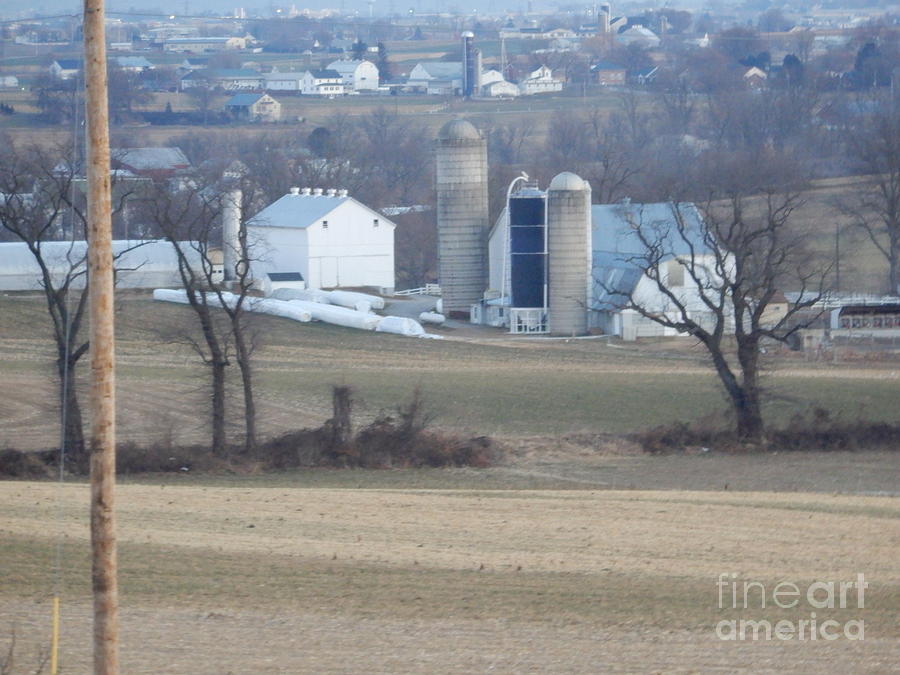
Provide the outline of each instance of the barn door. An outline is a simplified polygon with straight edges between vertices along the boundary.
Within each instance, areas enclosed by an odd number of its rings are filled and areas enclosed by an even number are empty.
[[[320,260],[320,288],[333,288],[339,286],[338,269],[338,259],[335,257],[322,257]]]

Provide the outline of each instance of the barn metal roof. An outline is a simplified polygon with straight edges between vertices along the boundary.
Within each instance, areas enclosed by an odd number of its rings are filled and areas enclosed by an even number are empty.
[[[167,170],[186,167],[190,166],[190,162],[179,147],[149,147],[113,149],[110,154],[112,159],[136,170],[154,170],[163,169]]]
[[[348,196],[307,195],[299,194],[287,194],[265,208],[248,221],[248,225],[268,227],[305,228],[321,220],[339,206],[352,199]]]
[[[240,107],[251,106],[264,97],[263,94],[243,93],[239,93],[231,97],[225,104],[226,107]]]

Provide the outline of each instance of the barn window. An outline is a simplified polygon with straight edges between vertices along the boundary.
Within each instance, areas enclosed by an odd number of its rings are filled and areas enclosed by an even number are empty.
[[[328,221],[323,219],[322,224],[323,229],[327,229],[328,227]]]
[[[379,219],[375,218],[377,219],[373,219],[373,227],[378,227],[379,225]]]

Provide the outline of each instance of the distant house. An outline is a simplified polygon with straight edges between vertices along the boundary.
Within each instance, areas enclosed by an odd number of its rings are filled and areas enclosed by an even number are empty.
[[[519,90],[522,95],[531,95],[550,92],[557,92],[562,90],[563,86],[562,82],[553,78],[552,70],[546,66],[541,66],[536,70],[531,72],[528,77],[519,82]]]
[[[767,73],[761,69],[755,66],[748,69],[743,75],[743,80],[746,86],[757,89],[762,87],[766,84],[768,77]]]
[[[137,176],[156,178],[166,178],[174,176],[191,166],[190,162],[179,147],[140,147],[138,148],[124,148],[112,150],[110,154],[113,169],[128,171]]]
[[[74,78],[78,75],[82,68],[83,62],[77,59],[60,59],[54,61],[48,68],[51,75],[57,79],[66,80]]]
[[[0,89],[14,89],[19,87],[19,81],[16,76],[8,75],[0,75]]]
[[[289,193],[262,210],[246,223],[248,236],[258,253],[252,265],[253,279],[261,279],[273,273],[298,272],[310,288],[324,288],[369,286],[390,289],[394,289],[394,223],[351,197],[343,190],[302,189],[292,188]]]
[[[305,95],[332,96],[343,95],[345,92],[342,76],[336,70],[324,69],[326,70],[306,71],[303,75],[301,81],[301,93]]]
[[[151,70],[155,68],[154,64],[142,56],[125,56],[121,57],[116,57],[110,61],[120,69],[131,72],[139,73]]]
[[[281,116],[281,104],[276,100],[267,94],[239,93],[231,97],[225,104],[225,110],[236,119],[247,121],[272,122],[278,121]]]
[[[378,89],[379,83],[379,70],[375,64],[367,60],[338,60],[328,64],[327,69],[337,71],[341,76],[345,91],[374,91]]]
[[[591,67],[591,72],[596,83],[609,86],[617,86],[625,84],[627,71],[624,67],[614,63],[608,62],[600,62]]]
[[[407,88],[423,91],[424,93],[442,95],[451,95],[462,89],[463,75],[462,62],[423,62],[416,65],[410,72],[407,82]]]

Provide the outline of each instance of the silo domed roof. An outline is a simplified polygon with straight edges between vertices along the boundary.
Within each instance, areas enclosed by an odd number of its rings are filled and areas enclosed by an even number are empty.
[[[441,140],[480,140],[481,136],[475,126],[466,120],[458,119],[447,123],[439,130],[438,137]]]
[[[553,178],[549,187],[550,190],[559,190],[580,191],[585,189],[585,184],[584,180],[574,173],[570,172],[562,172]]]

